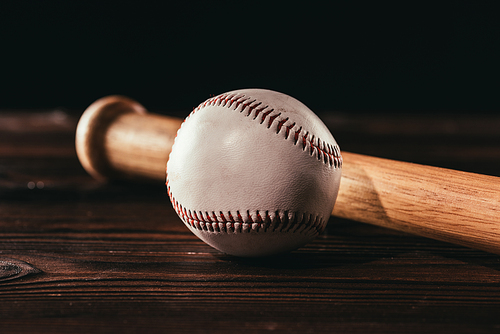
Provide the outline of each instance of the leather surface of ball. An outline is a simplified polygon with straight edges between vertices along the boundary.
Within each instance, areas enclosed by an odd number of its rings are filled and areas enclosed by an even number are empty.
[[[168,161],[166,182],[168,194],[174,208],[187,227],[203,241],[222,252],[237,256],[249,257],[273,255],[291,251],[309,242],[324,230],[333,208],[340,182],[342,159],[338,145],[328,129],[316,114],[299,101],[287,95],[273,91],[260,89],[244,89],[226,93],[210,98],[195,109],[186,119],[179,130]]]

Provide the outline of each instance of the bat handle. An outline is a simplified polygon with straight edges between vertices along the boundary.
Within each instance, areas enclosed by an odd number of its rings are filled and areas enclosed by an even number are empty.
[[[332,215],[386,227],[443,241],[500,254],[500,177],[458,171],[343,152],[343,166],[341,183],[337,200]]]
[[[88,107],[82,115],[77,126],[75,143],[78,157],[85,170],[96,179],[103,180],[118,178],[160,180],[164,180],[166,163],[175,137],[182,120],[176,118],[148,113],[144,107],[134,100],[121,96],[107,96],[96,101]]]

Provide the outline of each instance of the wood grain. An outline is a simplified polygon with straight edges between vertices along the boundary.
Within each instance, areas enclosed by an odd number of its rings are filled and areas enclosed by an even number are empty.
[[[345,152],[343,156],[344,160],[342,179],[338,197],[332,214],[344,218],[378,225],[398,230],[500,254],[500,178],[492,176],[484,175],[372,157]]]
[[[43,131],[35,131],[36,122],[27,121],[22,131],[17,127],[0,130],[0,261],[25,265],[38,271],[26,271],[26,275],[0,281],[0,333],[240,333],[459,333],[498,333],[500,326],[500,257],[493,254],[336,217],[331,218],[324,234],[308,245],[286,256],[264,259],[239,259],[218,253],[190,233],[171,208],[163,185],[122,182],[101,183],[89,176],[79,163],[73,144],[78,112],[67,116],[63,124],[49,123]],[[471,165],[458,154],[466,141],[470,148],[491,147],[492,135],[472,134],[443,134],[439,143],[446,146],[449,155],[443,158],[433,153],[433,141],[421,135],[357,133],[355,128],[333,122],[328,124],[346,149],[401,159],[409,147],[419,147],[414,160],[447,167],[494,172],[499,161],[495,154],[484,154],[478,163]],[[37,118],[31,112],[8,116],[18,123]],[[388,117],[386,123],[392,124],[394,118]],[[8,264],[4,270],[13,270]]]

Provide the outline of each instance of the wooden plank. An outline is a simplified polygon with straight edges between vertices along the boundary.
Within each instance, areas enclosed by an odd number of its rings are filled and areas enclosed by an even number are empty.
[[[29,131],[29,125],[21,137],[19,130],[0,131],[0,196],[0,332],[5,333],[42,333],[177,332],[250,333],[272,331],[280,333],[331,332],[372,333],[496,333],[500,325],[500,256],[339,218],[331,218],[324,234],[308,245],[286,256],[262,259],[239,259],[222,254],[204,244],[186,229],[171,207],[163,185],[124,183],[102,184],[90,178],[80,166],[73,149],[73,130]],[[373,136],[383,139],[377,151],[392,159],[406,155],[405,147],[419,147],[418,142],[432,150],[432,141],[415,136],[397,134]],[[471,150],[486,143],[494,150],[491,134],[452,134],[458,141],[446,140],[439,145],[460,153],[462,143],[471,137]],[[416,156],[420,159],[446,164],[451,168],[468,164],[462,156],[450,154],[444,158],[419,151]],[[338,135],[356,139],[353,145],[373,151],[372,135],[355,135],[354,130],[345,128]],[[485,153],[482,161],[499,163],[500,159],[494,154]],[[494,170],[480,162],[475,168]],[[18,122],[28,116],[20,114]],[[58,149],[67,150],[57,155]]]

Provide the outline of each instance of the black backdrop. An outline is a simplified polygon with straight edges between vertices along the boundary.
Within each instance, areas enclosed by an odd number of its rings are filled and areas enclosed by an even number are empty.
[[[1,70],[0,109],[55,108],[82,109],[99,97],[110,94],[122,94],[135,98],[151,110],[190,110],[209,96],[233,89],[255,87],[274,89],[293,95],[317,111],[336,110],[352,112],[497,112],[500,108],[499,96],[500,52],[499,25],[500,11],[496,1],[400,1],[396,2],[324,1],[175,1],[1,1],[0,6],[0,50]]]

